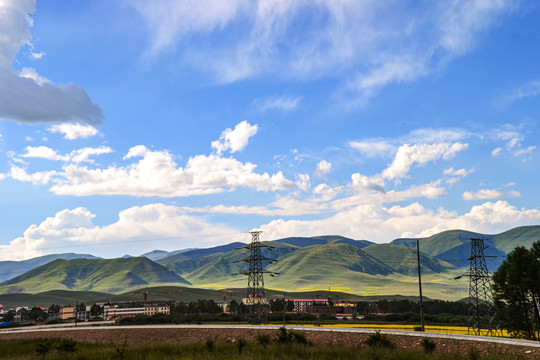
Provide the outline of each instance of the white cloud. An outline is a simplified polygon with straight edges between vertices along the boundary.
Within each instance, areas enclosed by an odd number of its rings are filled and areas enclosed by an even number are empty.
[[[314,236],[326,234],[338,234],[356,239],[365,239],[377,242],[387,242],[400,237],[426,237],[442,231],[456,229],[465,229],[482,233],[494,233],[500,231],[505,231],[513,227],[532,224],[540,220],[540,211],[536,209],[519,209],[505,201],[498,201],[494,203],[490,202],[472,207],[468,213],[460,214],[440,209],[436,212],[425,208],[417,203],[404,206],[394,206],[389,208],[382,205],[372,204],[360,205],[327,218],[316,220],[290,220],[278,219],[260,226],[267,239],[275,239],[291,236]]]
[[[13,240],[7,245],[0,245],[0,259],[5,260],[22,260],[49,253],[68,252],[84,252],[108,258],[121,256],[128,252],[132,255],[136,255],[159,248],[171,251],[191,247],[207,247],[237,241],[244,241],[248,238],[247,234],[241,234],[238,230],[219,224],[211,224],[200,218],[183,214],[179,208],[158,203],[141,206],[132,207],[120,212],[117,222],[102,226],[94,225],[93,220],[96,216],[85,208],[65,209],[46,219],[38,225],[32,225],[26,229],[22,236]]]
[[[509,191],[507,192],[503,192],[499,190],[493,189],[481,189],[473,193],[469,191],[463,193],[463,200],[474,200],[497,199],[507,197],[521,197],[520,193],[514,190]]]
[[[426,128],[421,128],[412,131],[408,134],[404,136],[401,140],[406,143],[424,143],[431,144],[445,142],[453,142],[462,141],[477,135],[469,131],[463,129],[455,128],[444,128],[440,129]]]
[[[389,138],[374,138],[357,141],[349,141],[348,145],[369,158],[380,157],[386,157],[394,154],[400,145],[407,144],[429,144],[450,143],[464,140],[478,135],[464,129],[452,128],[432,129],[434,128],[420,128],[412,131],[405,135],[395,139]]]
[[[523,142],[525,139],[525,135],[521,131],[520,127],[514,125],[508,124],[494,130],[490,132],[490,136],[495,140],[501,141],[505,141],[506,143],[504,147],[499,146],[492,151],[491,154],[494,157],[501,155],[505,152],[510,154],[515,157],[518,157],[529,154],[535,150],[536,146],[532,145],[527,147],[523,147]]]
[[[250,138],[256,134],[258,130],[258,126],[249,124],[247,121],[242,121],[236,125],[234,129],[227,128],[227,129],[223,131],[219,139],[212,142],[212,148],[216,149],[217,153],[220,154],[228,149],[232,153],[242,150],[246,147],[248,143]]]
[[[64,139],[74,140],[82,138],[88,138],[97,134],[98,134],[98,130],[94,127],[89,125],[75,124],[57,124],[57,125],[50,126],[48,130],[53,133],[60,133],[64,134]]]
[[[151,151],[144,146],[140,145],[131,148],[124,158],[126,160],[141,158],[137,162],[126,166],[112,166],[102,169],[92,169],[74,164],[70,164],[64,167],[64,172],[55,179],[56,184],[50,188],[55,194],[83,196],[99,194],[106,195],[121,195],[170,197],[211,194],[242,187],[254,188],[259,191],[275,191],[295,188],[295,183],[285,178],[281,171],[272,175],[265,173],[260,174],[254,172],[256,165],[249,163],[242,163],[233,158],[225,158],[214,155],[198,155],[190,158],[184,168],[177,166],[171,154],[165,151]]]
[[[54,149],[44,146],[32,147],[34,146],[27,146],[25,149],[27,152],[19,156],[26,158],[40,158],[57,161],[68,161],[70,156],[63,156],[58,154]]]
[[[275,97],[264,99],[258,99],[254,101],[255,106],[260,110],[258,111],[264,112],[268,110],[272,110],[291,111],[297,108],[300,101],[302,97],[291,98],[293,97],[280,96],[282,97]]]
[[[44,185],[50,182],[51,180],[58,173],[55,171],[46,171],[36,172],[29,175],[24,168],[19,167],[15,165],[11,165],[10,171],[4,177],[10,177],[16,180],[24,182],[30,182],[35,185]]]
[[[382,173],[383,178],[388,180],[399,178],[406,176],[413,164],[423,165],[429,162],[442,158],[446,160],[453,158],[458,152],[465,150],[468,146],[467,144],[457,143],[451,144],[445,143],[429,145],[425,144],[413,145],[404,145],[399,148],[395,156],[393,161]]]
[[[0,56],[0,118],[27,123],[50,122],[66,122],[79,121],[89,123],[98,123],[102,121],[103,115],[99,106],[93,103],[84,89],[71,83],[58,86],[38,74],[34,69],[24,68],[19,72],[11,66],[19,50],[26,45],[31,46],[31,35],[29,29],[32,25],[32,21],[28,14],[35,11],[35,0],[1,0],[0,5]],[[32,52],[35,57],[40,57],[38,53]]]
[[[316,171],[315,169],[314,176],[316,177],[320,177],[331,172],[332,168],[332,164],[330,162],[323,160],[322,160],[317,163]]]
[[[494,149],[491,153],[492,156],[495,157],[499,155],[503,149],[500,147],[498,147]]]
[[[350,141],[349,146],[359,151],[363,154],[370,158],[381,156],[386,156],[395,151],[396,146],[392,144],[386,140],[368,140],[364,141]]]
[[[442,174],[449,176],[449,178],[445,181],[449,184],[453,184],[457,182],[470,174],[474,172],[474,169],[467,170],[463,168],[459,169],[454,169],[454,167],[450,167],[450,168],[444,170]]]
[[[513,90],[510,94],[499,99],[497,102],[500,106],[508,106],[520,100],[540,95],[540,80],[533,80],[522,86]]]
[[[19,157],[28,158],[41,158],[55,161],[72,162],[76,163],[85,162],[89,162],[93,164],[94,160],[88,158],[91,156],[96,155],[100,155],[110,153],[113,151],[111,148],[104,146],[97,148],[91,148],[89,147],[75,150],[65,155],[59,155],[56,150],[50,148],[45,146],[40,146],[36,147],[30,146],[25,147],[26,152]]]
[[[311,79],[318,78],[336,78],[347,84],[345,92],[353,98],[353,103],[363,104],[387,85],[413,81],[443,67],[451,60],[472,50],[480,37],[495,24],[498,18],[512,11],[514,2],[509,0],[487,1],[482,0],[454,1],[448,3],[426,2],[419,6],[414,2],[338,1],[333,0],[307,1],[232,0],[225,3],[213,0],[186,1],[168,0],[157,3],[140,0],[131,0],[132,4],[146,22],[151,35],[150,54],[156,56],[167,50],[182,49],[183,61],[204,71],[215,71],[218,81],[230,82],[263,74]],[[196,36],[205,36],[205,41],[194,44]],[[302,31],[298,31],[298,22],[302,22]],[[306,18],[305,14],[318,14]],[[186,43],[191,46],[176,46]]]

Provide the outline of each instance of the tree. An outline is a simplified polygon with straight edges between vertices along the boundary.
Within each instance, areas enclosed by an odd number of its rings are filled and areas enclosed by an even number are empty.
[[[237,301],[233,299],[229,304],[228,307],[228,312],[233,313],[237,313],[239,309],[239,305]]]
[[[8,312],[4,314],[3,320],[7,322],[12,322],[15,316],[15,312],[13,310],[9,310]]]
[[[47,316],[47,314],[39,307],[33,307],[30,311],[28,316],[30,320],[36,321],[40,321],[44,320]]]
[[[90,309],[90,315],[94,317],[97,317],[102,314],[102,310],[101,306],[97,305],[98,304],[93,304]]]
[[[61,308],[61,306],[57,304],[51,304],[48,309],[48,312],[51,313],[59,313]]]
[[[86,306],[85,304],[81,302],[80,304],[76,305],[76,309],[74,310],[79,311],[86,311]]]
[[[538,283],[538,277],[540,274],[540,240],[533,244],[532,248],[528,250],[522,246],[517,247],[511,252],[507,256],[497,271],[493,274],[493,291],[495,304],[499,311],[499,317],[503,327],[509,331],[513,337],[527,338],[537,340],[540,329],[540,319],[538,308],[540,301],[540,286]]]

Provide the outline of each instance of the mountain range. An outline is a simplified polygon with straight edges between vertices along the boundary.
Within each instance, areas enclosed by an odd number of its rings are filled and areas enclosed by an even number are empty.
[[[66,254],[50,255],[19,262],[0,262],[4,282],[0,283],[0,294],[39,293],[54,290],[89,291],[116,294],[154,286],[183,286],[212,289],[241,288],[246,286],[246,276],[232,276],[248,268],[244,260],[249,254],[243,243],[232,243],[206,249],[189,249],[170,252],[158,250],[135,257],[127,257],[116,259],[101,259],[88,255]],[[276,261],[267,261],[264,265],[268,271],[279,274],[275,276],[265,276],[265,287],[279,291],[314,291],[328,289],[366,296],[373,295],[413,295],[418,292],[417,271],[416,239],[397,239],[387,244],[378,244],[365,240],[356,240],[337,236],[293,237],[267,242],[273,249],[263,249],[263,255]],[[469,238],[480,238],[485,240],[488,264],[490,270],[494,271],[504,259],[505,255],[518,245],[530,247],[533,242],[540,239],[540,226],[525,226],[494,235],[488,235],[460,230],[447,231],[419,240],[423,291],[427,297],[443,299],[459,299],[467,296],[468,282],[453,280],[457,276],[463,274],[469,264],[470,249]]]

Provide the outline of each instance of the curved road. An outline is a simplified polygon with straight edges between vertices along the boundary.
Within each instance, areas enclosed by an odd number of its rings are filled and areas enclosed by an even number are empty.
[[[282,326],[268,326],[264,325],[260,326],[248,325],[142,325],[120,326],[111,325],[109,321],[106,323],[80,324],[76,327],[72,324],[43,325],[24,328],[9,328],[0,330],[0,340],[2,334],[11,333],[49,332],[62,331],[75,331],[93,329],[154,329],[158,328],[163,329],[260,329],[278,329]],[[365,333],[369,334],[379,330],[383,334],[415,337],[472,341],[484,342],[540,348],[540,342],[507,338],[491,337],[468,335],[408,331],[386,330],[381,330],[361,328],[315,327],[292,326],[287,326],[288,329],[307,331],[332,332],[355,333]]]

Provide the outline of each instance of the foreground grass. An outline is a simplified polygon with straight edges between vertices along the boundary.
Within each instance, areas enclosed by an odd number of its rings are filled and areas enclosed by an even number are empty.
[[[242,340],[225,344],[214,344],[210,338],[204,343],[179,346],[169,345],[136,345],[90,344],[70,342],[65,340],[51,339],[41,340],[0,341],[0,359],[89,359],[136,359],[191,359],[195,360],[218,359],[275,360],[279,359],[350,360],[354,359],[363,360],[373,359],[384,360],[419,360],[426,359],[449,360],[481,359],[488,360],[518,360],[526,358],[517,354],[498,354],[482,355],[472,347],[468,354],[460,355],[453,354],[429,353],[418,351],[405,351],[397,349],[363,346],[365,347],[328,346],[306,345],[295,343],[282,344],[274,342],[266,345],[259,343],[247,343]]]

